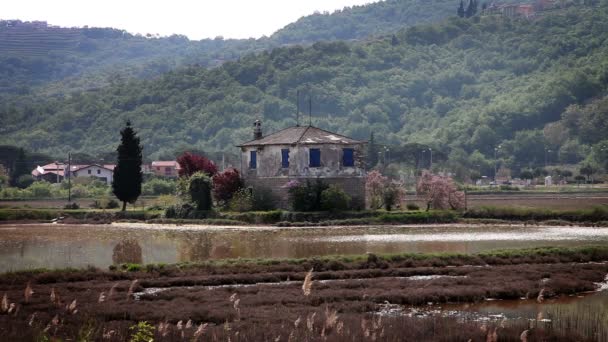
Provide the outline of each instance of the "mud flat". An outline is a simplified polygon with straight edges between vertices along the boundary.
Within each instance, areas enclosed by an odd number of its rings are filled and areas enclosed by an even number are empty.
[[[537,308],[549,307],[552,302],[584,293],[606,303],[601,291],[605,289],[608,270],[608,247],[581,247],[577,248],[550,248],[481,253],[473,255],[457,254],[407,254],[378,256],[373,254],[356,256],[276,260],[263,259],[210,261],[198,264],[158,265],[114,271],[86,270],[43,271],[3,274],[0,278],[0,294],[6,294],[6,303],[12,310],[0,313],[0,333],[10,340],[34,340],[42,336],[74,339],[85,333],[100,340],[123,341],[133,334],[132,326],[142,321],[151,323],[157,341],[191,339],[199,328],[205,331],[198,340],[269,340],[288,341],[305,340],[403,340],[405,331],[409,340],[485,340],[495,334],[502,340],[518,341],[524,331],[530,339],[600,341],[605,339],[603,327],[592,324],[570,324],[571,329],[557,329],[559,317],[553,315],[553,324],[545,324],[546,317],[518,320],[503,318],[494,320],[465,318],[461,315],[410,315],[412,308],[421,311],[452,305],[478,305],[492,301],[513,301],[536,304]],[[600,321],[605,314],[600,305],[579,311],[580,319]],[[310,294],[306,296],[302,287],[308,274],[313,282],[307,282]],[[26,298],[29,284],[33,294]],[[451,311],[464,311],[461,306]]]

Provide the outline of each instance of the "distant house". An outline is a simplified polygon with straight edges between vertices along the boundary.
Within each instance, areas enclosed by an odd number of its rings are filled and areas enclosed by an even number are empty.
[[[93,177],[100,181],[104,182],[108,185],[112,183],[113,179],[113,171],[116,165],[109,164],[107,165],[91,164],[89,165],[71,165],[70,170],[69,177],[78,178],[86,177],[90,178]]]
[[[287,190],[285,186],[289,181],[296,180],[301,183],[310,180],[320,179],[328,184],[334,184],[340,187],[353,198],[354,203],[365,203],[365,182],[364,147],[366,142],[352,139],[348,137],[312,126],[298,126],[290,127],[266,136],[262,136],[261,122],[257,120],[254,124],[254,140],[238,145],[241,149],[241,173],[247,186],[265,188],[273,192],[280,201],[279,206],[287,207]]]
[[[156,175],[166,177],[177,177],[180,169],[179,163],[176,161],[153,161],[151,165],[151,172]]]
[[[47,164],[43,166],[39,166],[31,172],[32,177],[37,180],[43,180],[52,183],[59,183],[63,181],[64,177],[65,170],[67,166],[66,164],[58,162]]]
[[[536,10],[543,10],[549,8],[553,2],[549,0],[542,0],[537,2],[534,4],[506,4],[492,3],[486,8],[482,11],[482,15],[501,15],[509,17],[518,17],[531,18],[536,16]]]

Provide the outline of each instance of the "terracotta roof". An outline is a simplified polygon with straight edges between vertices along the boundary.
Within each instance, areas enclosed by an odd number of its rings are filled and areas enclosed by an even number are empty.
[[[178,165],[177,161],[153,161],[151,165],[153,166],[151,167],[179,167],[179,163]]]
[[[250,141],[236,146],[241,147],[267,145],[281,145],[304,144],[364,144],[367,142],[355,140],[351,138],[312,126],[296,126],[284,129],[259,139]]]
[[[64,174],[64,170],[67,165],[62,163],[51,163],[43,166],[39,166],[30,173],[35,177],[39,176],[43,174],[49,174],[47,173],[56,174],[63,176]],[[40,172],[38,168],[42,168],[44,172]]]

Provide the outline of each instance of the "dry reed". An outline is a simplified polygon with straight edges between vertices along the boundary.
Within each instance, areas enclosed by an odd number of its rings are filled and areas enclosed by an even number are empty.
[[[537,301],[538,303],[542,303],[544,300],[544,294],[545,290],[546,289],[542,288],[539,293],[537,297]]]
[[[32,283],[28,282],[26,287],[24,291],[24,298],[26,303],[30,303],[29,302],[31,298],[34,293],[33,288],[32,290],[31,284]]]
[[[2,298],[2,302],[1,303],[0,308],[3,313],[8,311],[9,307],[9,304],[7,294],[5,293]]]
[[[131,298],[133,295],[134,289],[137,284],[138,284],[138,280],[136,279],[131,282],[127,295],[127,300],[131,299]]]
[[[309,296],[311,293],[312,285],[313,283],[312,278],[313,274],[313,269],[309,269],[311,270],[306,274],[302,287],[303,293],[305,296]]]

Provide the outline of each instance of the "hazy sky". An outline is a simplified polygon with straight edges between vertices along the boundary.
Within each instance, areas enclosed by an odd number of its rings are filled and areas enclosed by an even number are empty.
[[[212,38],[220,35],[226,38],[244,38],[268,35],[302,16],[311,14],[315,11],[332,11],[348,6],[370,3],[378,0],[175,0],[169,1],[147,0],[0,0],[0,19],[18,19],[26,21],[38,20],[46,21],[50,24],[69,27],[78,26],[113,27],[127,30],[132,33],[157,33],[162,35],[183,34],[191,39]]]

